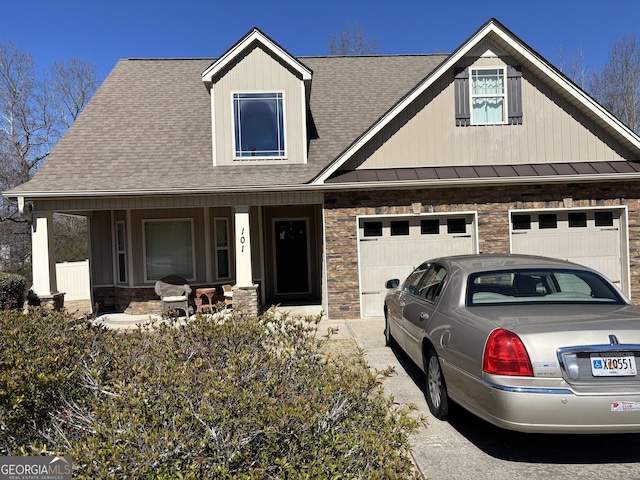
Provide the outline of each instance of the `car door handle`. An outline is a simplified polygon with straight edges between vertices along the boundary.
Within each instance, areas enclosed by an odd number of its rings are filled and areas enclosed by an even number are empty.
[[[429,318],[429,314],[426,312],[422,312],[420,315],[420,319],[424,321],[428,320]]]

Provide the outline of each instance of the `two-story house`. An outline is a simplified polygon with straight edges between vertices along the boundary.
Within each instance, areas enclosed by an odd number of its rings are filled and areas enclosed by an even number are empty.
[[[32,180],[3,194],[15,198],[32,219],[34,291],[43,297],[57,292],[50,224],[53,211],[83,215],[89,219],[91,280],[94,302],[120,310],[155,308],[154,281],[170,273],[185,277],[192,286],[234,284],[234,301],[264,305],[313,301],[322,305],[329,318],[381,317],[385,279],[403,277],[424,260],[444,254],[525,252],[563,258],[598,268],[634,299],[640,299],[640,228],[640,138],[494,18],[482,26],[452,54],[327,57],[295,57],[256,28],[216,59],[137,59],[120,61]]]

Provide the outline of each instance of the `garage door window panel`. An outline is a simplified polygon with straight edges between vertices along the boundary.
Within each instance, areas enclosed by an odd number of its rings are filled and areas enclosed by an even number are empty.
[[[466,234],[466,218],[448,218],[447,221],[447,232],[450,234]]]
[[[390,221],[390,232],[391,236],[409,236],[409,221]]]
[[[596,227],[610,227],[614,225],[613,212],[609,211],[603,211],[599,212],[595,212],[594,217]]]
[[[568,220],[569,228],[582,228],[587,227],[587,216],[586,212],[574,212],[568,214]]]
[[[531,215],[512,215],[512,226],[513,230],[531,230]]]
[[[540,214],[538,217],[538,229],[557,229],[557,214]]]
[[[383,230],[382,222],[378,221],[373,222],[363,222],[363,233],[364,237],[381,237]]]
[[[438,235],[440,232],[440,221],[437,219],[430,219],[428,220],[421,220],[421,235]]]

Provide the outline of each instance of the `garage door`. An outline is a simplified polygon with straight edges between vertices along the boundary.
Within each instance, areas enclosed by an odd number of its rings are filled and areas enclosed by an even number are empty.
[[[565,211],[511,212],[511,249],[513,253],[523,253],[541,255],[564,259],[596,269],[622,288],[624,284],[623,279],[624,272],[621,252],[623,241],[621,223],[621,211],[616,209],[610,210],[599,210],[575,210]]]
[[[438,215],[379,217],[364,217],[359,219],[359,260],[361,295],[361,312],[363,317],[382,316],[386,281],[393,278],[404,279],[411,271],[425,260],[439,256],[472,253],[476,252],[475,241],[475,213],[442,216]]]

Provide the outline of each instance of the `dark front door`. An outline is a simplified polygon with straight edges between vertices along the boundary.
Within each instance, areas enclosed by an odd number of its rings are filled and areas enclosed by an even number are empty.
[[[308,230],[307,219],[296,219],[292,220],[274,220],[275,267],[276,273],[276,295],[297,294],[306,294],[310,293],[308,238]]]

